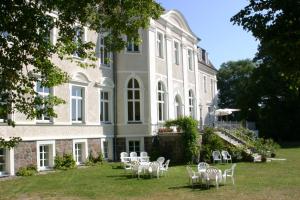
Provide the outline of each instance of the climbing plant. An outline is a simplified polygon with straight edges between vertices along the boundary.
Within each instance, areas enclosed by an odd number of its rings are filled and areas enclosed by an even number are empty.
[[[180,117],[180,118],[173,120],[166,121],[165,126],[169,127],[171,126],[175,126],[180,129],[182,130],[182,139],[184,150],[184,158],[186,162],[193,162],[193,160],[197,159],[199,155],[200,149],[199,134],[197,128],[197,121],[193,119],[190,117]]]

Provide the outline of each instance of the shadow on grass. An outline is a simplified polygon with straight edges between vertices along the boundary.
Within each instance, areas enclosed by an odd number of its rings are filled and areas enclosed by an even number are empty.
[[[208,189],[212,187],[216,187],[214,186],[206,187],[206,185],[202,185],[198,184],[193,186],[189,185],[179,186],[174,187],[170,187],[167,189],[175,190],[186,189],[190,189],[194,190],[196,189],[200,190],[198,189],[205,190],[210,190]]]
[[[288,148],[286,149],[291,148],[300,148],[300,141],[296,141],[294,142],[281,142],[280,145],[282,148]]]

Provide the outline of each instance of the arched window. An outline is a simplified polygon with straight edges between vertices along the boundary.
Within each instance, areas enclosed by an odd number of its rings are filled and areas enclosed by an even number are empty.
[[[165,88],[162,82],[158,82],[157,95],[158,111],[158,121],[165,121],[166,119],[166,101]]]
[[[128,105],[127,103],[128,113],[128,121],[129,123],[133,123],[140,122],[141,120],[141,114],[140,110],[141,102],[141,97],[140,92],[141,94],[140,87],[138,82],[135,78],[131,78],[128,83],[127,88],[127,99]]]
[[[195,114],[194,103],[194,95],[192,90],[189,90],[189,98],[188,96],[189,104],[189,115],[193,118],[195,118]]]
[[[179,95],[176,95],[175,100],[175,116],[173,117],[178,118],[182,116],[182,103],[181,99]]]

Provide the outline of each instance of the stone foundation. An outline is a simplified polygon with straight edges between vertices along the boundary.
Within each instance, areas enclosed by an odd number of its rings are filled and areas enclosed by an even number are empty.
[[[101,151],[101,139],[99,138],[95,138],[97,139],[88,139],[88,155],[90,155],[90,153],[93,157],[97,157]]]
[[[18,171],[20,167],[25,167],[29,165],[33,165],[36,166],[37,164],[37,156],[36,141],[27,141],[25,142],[20,142],[14,149],[14,164],[15,172],[17,172]]]
[[[55,141],[56,155],[59,156],[63,156],[65,154],[72,154],[73,152],[73,141],[71,140],[57,140]]]

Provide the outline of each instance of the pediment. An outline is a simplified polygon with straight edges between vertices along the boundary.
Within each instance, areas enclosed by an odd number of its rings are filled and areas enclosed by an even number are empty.
[[[182,13],[177,10],[169,10],[171,11],[167,11],[162,17],[163,18],[170,23],[180,29],[183,30],[188,33],[197,38],[197,37],[192,31],[187,22],[185,18],[182,14]]]
[[[79,72],[77,73],[72,76],[71,82],[83,84],[89,84],[91,82],[87,76],[83,73],[81,72]]]

